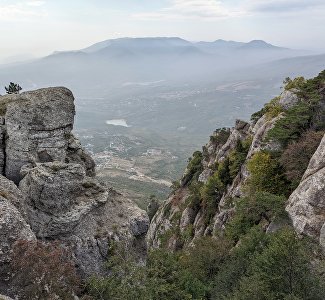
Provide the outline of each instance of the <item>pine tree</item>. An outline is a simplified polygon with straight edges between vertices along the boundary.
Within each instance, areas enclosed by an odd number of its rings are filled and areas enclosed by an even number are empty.
[[[16,84],[12,82],[11,81],[8,87],[5,87],[6,93],[9,94],[19,94],[19,93],[22,89],[20,85],[18,84]]]

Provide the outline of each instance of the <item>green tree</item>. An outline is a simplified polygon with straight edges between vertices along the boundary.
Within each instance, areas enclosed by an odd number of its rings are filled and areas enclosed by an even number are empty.
[[[302,299],[319,300],[324,299],[325,293],[323,283],[323,278],[313,271],[308,254],[309,250],[312,245],[308,245],[304,240],[299,239],[293,230],[289,228],[285,228],[269,237],[270,241],[267,247],[258,255],[254,259],[250,267],[249,275],[242,278],[239,289],[235,293],[233,299],[247,300],[250,299],[268,299],[272,300],[285,299]],[[256,288],[260,285],[261,289]]]
[[[150,195],[148,207],[147,205],[147,213],[149,217],[150,222],[156,213],[159,207],[159,203],[155,195]]]
[[[284,206],[285,204],[285,197],[281,196],[274,195],[266,192],[258,192],[258,193],[239,199],[236,204],[236,210],[235,214],[233,218],[229,223],[226,228],[226,234],[232,239],[236,242],[243,236],[253,227],[259,224],[263,221],[269,223],[275,219],[275,218],[285,216]]]
[[[8,87],[5,87],[5,89],[7,94],[19,94],[19,93],[22,89],[20,85],[12,82],[11,81]]]
[[[250,193],[265,191],[273,194],[284,195],[288,194],[288,182],[285,177],[284,170],[280,164],[277,157],[274,157],[276,153],[272,153],[267,151],[261,151],[254,154],[252,158],[248,161],[247,166],[250,176],[247,182],[247,187]]]

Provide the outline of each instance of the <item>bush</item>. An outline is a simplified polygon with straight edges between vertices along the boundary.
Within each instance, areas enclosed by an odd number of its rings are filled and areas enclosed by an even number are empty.
[[[298,77],[294,79],[293,80],[288,77],[283,81],[284,87],[284,89],[287,90],[296,89],[300,90],[305,85],[306,81],[304,77]]]
[[[299,103],[292,107],[287,110],[284,117],[278,120],[273,128],[269,131],[267,135],[267,139],[279,141],[284,148],[291,142],[298,139],[304,131],[310,128],[311,124],[311,120],[313,115],[312,107],[306,102],[300,101]]]
[[[226,143],[230,135],[230,131],[229,128],[223,128],[216,130],[216,133],[212,136],[210,136],[210,142],[218,145],[222,145]]]
[[[252,142],[252,138],[249,138],[243,141],[238,140],[236,146],[234,150],[230,152],[229,157],[229,174],[232,181],[237,175],[245,161],[250,147]]]
[[[57,242],[53,243],[45,243],[38,241],[28,241],[20,240],[15,243],[13,248],[12,261],[11,266],[14,272],[14,281],[19,295],[19,299],[59,299],[74,299],[74,294],[78,292],[80,287],[80,282],[73,263],[71,259],[71,255],[67,249],[61,247]]]
[[[325,83],[325,71],[323,71],[316,77],[306,81],[301,77],[294,80],[293,81],[289,80],[287,85],[291,88],[293,87],[298,88],[297,95],[301,100],[294,106],[287,110],[283,118],[281,118],[269,132],[267,138],[277,140],[285,147],[291,142],[297,140],[306,130],[310,129],[318,131],[325,129],[325,118],[324,113],[325,109],[321,100],[323,96],[321,93],[322,88]]]
[[[261,151],[254,154],[252,158],[248,161],[247,166],[250,176],[247,182],[247,186],[251,193],[265,191],[273,194],[282,195],[288,195],[289,191],[289,183],[286,179],[283,167],[281,166],[275,153],[265,151]]]
[[[324,134],[324,132],[307,131],[299,140],[288,145],[288,146],[282,154],[280,158],[280,162],[285,170],[286,177],[292,182],[291,186],[292,186],[291,190],[294,190],[298,185],[304,173],[308,166],[309,162],[311,158],[315,152]]]
[[[282,106],[278,104],[280,97],[274,97],[269,103],[265,104],[263,108],[259,111],[255,113],[251,116],[251,121],[256,122],[264,115],[265,115],[267,119],[271,119],[279,115],[283,110]]]
[[[269,223],[278,217],[286,216],[284,209],[286,197],[274,195],[266,192],[259,192],[255,194],[244,198],[239,199],[236,203],[236,211],[234,216],[232,220],[227,224],[226,231],[227,236],[236,242],[243,236],[253,227],[260,224],[263,219],[268,223]]]
[[[195,151],[193,154],[192,158],[189,158],[189,162],[187,167],[187,171],[185,175],[183,180],[184,184],[186,184],[194,180],[196,182],[203,169],[202,161],[203,157],[202,153],[199,151]]]
[[[323,280],[324,281],[323,275],[319,275],[312,271],[309,254],[312,246],[299,238],[291,228],[285,228],[274,234],[268,235],[269,243],[261,253],[255,256],[248,270],[248,276],[244,276],[241,280],[239,288],[235,293],[233,299],[249,300],[252,299],[302,299],[319,300],[323,299],[325,293]],[[262,288],[258,289],[259,285]]]

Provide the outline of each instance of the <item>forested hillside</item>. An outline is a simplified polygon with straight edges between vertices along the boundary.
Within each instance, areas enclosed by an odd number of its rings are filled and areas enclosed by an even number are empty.
[[[324,168],[324,163],[325,97],[325,70],[309,81],[301,77],[294,79],[286,78],[281,96],[272,99],[261,111],[253,114],[250,124],[239,120],[233,129],[224,128],[216,130],[202,150],[194,153],[180,182],[174,182],[174,191],[158,210],[151,223],[147,237],[149,248],[149,254],[146,266],[138,266],[127,251],[121,251],[121,245],[114,248],[110,266],[114,276],[102,279],[94,278],[89,285],[89,293],[100,299],[278,299],[325,299],[323,243],[319,226],[325,223],[324,202],[325,181],[306,180]],[[305,203],[312,199],[314,203],[300,204],[298,208],[295,193],[303,188]],[[309,213],[303,212],[304,206]]]

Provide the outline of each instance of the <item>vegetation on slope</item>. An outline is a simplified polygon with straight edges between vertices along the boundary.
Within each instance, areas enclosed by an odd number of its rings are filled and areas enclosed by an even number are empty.
[[[189,162],[186,177],[182,184],[188,188],[191,194],[184,205],[195,210],[201,209],[206,227],[210,224],[217,210],[220,199],[245,164],[250,174],[245,187],[245,197],[238,199],[230,199],[229,205],[233,213],[223,232],[212,232],[203,237],[197,237],[189,247],[185,242],[193,240],[193,225],[181,234],[179,226],[181,210],[174,214],[171,220],[172,227],[161,239],[164,247],[170,235],[174,235],[188,247],[177,247],[178,251],[172,252],[163,247],[149,251],[147,262],[140,264],[124,243],[112,243],[109,252],[107,266],[110,276],[102,277],[95,276],[86,283],[84,299],[167,300],[179,299],[206,300],[214,299],[247,300],[320,300],[325,298],[325,274],[324,267],[325,257],[316,243],[295,233],[285,212],[286,199],[299,183],[304,172],[323,135],[325,127],[324,104],[325,70],[317,77],[308,81],[303,78],[292,80],[287,78],[285,89],[290,90],[294,89],[300,100],[293,106],[285,111],[279,108],[278,99],[274,99],[260,112],[254,115],[255,119],[264,114],[268,119],[283,114],[268,135],[267,139],[280,143],[282,147],[278,151],[263,150],[256,153],[246,161],[251,140],[238,141],[236,146],[225,159],[211,167],[212,174],[206,183],[199,182],[198,178],[203,169],[203,152],[196,151]],[[216,143],[225,142],[228,133],[226,129],[223,135],[210,138]],[[28,263],[25,269],[26,274],[34,274]],[[168,215],[170,207],[166,206],[164,213]],[[59,286],[61,277],[55,277]],[[66,282],[69,278],[61,284],[66,288]],[[72,272],[71,281],[75,279]]]
[[[173,253],[163,248],[150,251],[147,266],[138,266],[134,260],[123,260],[119,262],[123,270],[123,265],[131,266],[132,272],[121,273],[120,268],[112,269],[114,276],[102,279],[94,278],[89,282],[88,291],[96,299],[228,299],[237,300],[308,299],[313,300],[324,299],[325,291],[323,262],[325,258],[316,244],[307,238],[298,237],[291,226],[285,211],[286,199],[299,183],[304,172],[324,133],[325,124],[324,113],[325,101],[324,96],[325,70],[315,78],[307,81],[303,78],[285,80],[285,90],[294,90],[299,98],[298,103],[284,111],[278,103],[279,98],[275,98],[260,111],[251,117],[255,121],[263,115],[270,119],[283,114],[268,135],[267,139],[280,143],[282,147],[279,151],[261,151],[254,154],[249,161],[245,161],[251,141],[238,142],[236,147],[223,161],[213,166],[212,174],[205,184],[197,181],[202,168],[202,152],[195,152],[188,166],[186,185],[192,193],[187,200],[187,206],[204,212],[206,227],[210,222],[218,208],[218,204],[223,194],[233,181],[245,163],[250,174],[245,187],[246,196],[239,199],[231,199],[230,204],[235,210],[223,233],[197,238],[192,246],[183,248]],[[173,234],[184,240],[184,234],[180,233],[178,222],[174,222],[170,232],[166,232],[166,241]],[[117,289],[119,296],[111,296]],[[193,235],[193,228],[189,228],[189,234]],[[174,219],[180,220],[180,212]]]

